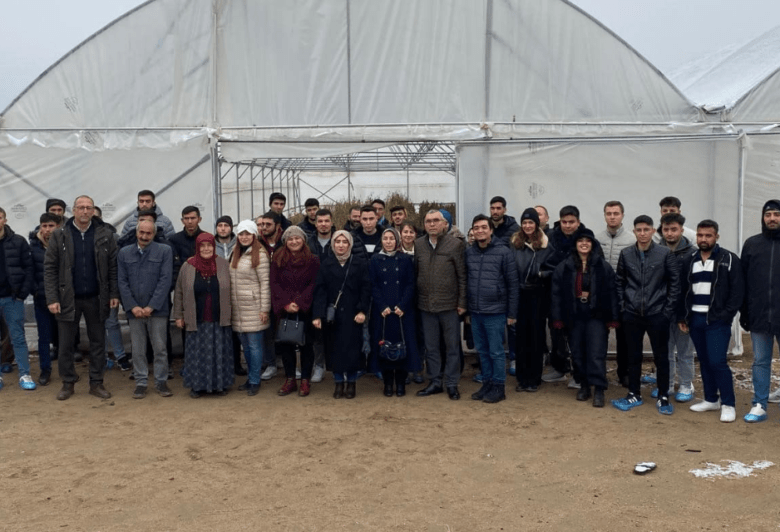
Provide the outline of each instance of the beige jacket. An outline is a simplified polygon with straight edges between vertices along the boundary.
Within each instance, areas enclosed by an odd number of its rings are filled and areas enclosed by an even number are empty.
[[[257,268],[252,269],[251,246],[240,258],[236,269],[230,267],[231,287],[232,322],[232,329],[238,333],[255,332],[267,329],[270,325],[270,319],[261,324],[260,317],[261,312],[270,313],[271,309],[270,276],[270,262],[267,254],[263,248],[259,254],[260,260]],[[239,246],[234,249],[234,253],[238,252]]]
[[[194,291],[194,283],[197,272],[195,267],[185,261],[180,270],[174,294],[174,306],[173,315],[174,319],[184,319],[186,331],[197,331],[196,312],[196,305]],[[217,279],[219,283],[219,295],[220,313],[219,326],[231,326],[230,281],[229,265],[226,260],[216,256],[217,270]]]

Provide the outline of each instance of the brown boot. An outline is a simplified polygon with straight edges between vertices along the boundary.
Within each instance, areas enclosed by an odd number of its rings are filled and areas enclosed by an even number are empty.
[[[102,381],[97,383],[90,383],[90,387],[89,394],[98,397],[102,399],[107,399],[111,397],[111,394],[103,386]]]
[[[74,383],[70,382],[63,382],[62,388],[58,394],[56,399],[62,401],[66,400],[74,394]]]
[[[287,378],[281,388],[279,389],[278,394],[280,396],[285,396],[296,391],[297,391],[297,380],[294,378]]]

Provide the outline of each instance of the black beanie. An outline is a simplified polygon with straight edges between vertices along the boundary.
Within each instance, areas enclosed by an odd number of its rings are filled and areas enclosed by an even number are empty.
[[[64,201],[60,199],[56,198],[51,198],[46,200],[46,209],[47,213],[51,206],[57,205],[62,207],[64,211],[66,209],[66,205]]]
[[[225,215],[220,217],[219,217],[216,222],[215,227],[219,225],[221,223],[227,223],[230,227],[232,232],[234,226],[233,219],[229,216]]]
[[[534,222],[538,228],[540,225],[540,221],[538,213],[535,208],[528,208],[523,211],[520,221],[522,225],[522,220],[530,220]]]
[[[771,199],[766,202],[762,210],[762,214],[768,211],[780,211],[780,200],[775,199]]]

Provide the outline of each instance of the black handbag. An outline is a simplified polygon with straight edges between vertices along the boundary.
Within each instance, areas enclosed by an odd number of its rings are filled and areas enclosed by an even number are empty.
[[[382,339],[379,343],[380,348],[379,353],[379,358],[389,362],[397,362],[405,360],[407,355],[403,329],[402,318],[399,316],[401,340],[395,343],[389,342],[385,340],[385,329],[386,317],[383,317]]]
[[[304,346],[306,341],[305,332],[305,323],[299,320],[297,313],[295,320],[288,318],[281,319],[276,334],[275,343],[286,344],[297,346]]]

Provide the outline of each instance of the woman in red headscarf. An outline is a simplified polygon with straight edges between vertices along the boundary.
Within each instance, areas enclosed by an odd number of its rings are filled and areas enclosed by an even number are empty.
[[[234,369],[231,329],[230,284],[229,263],[215,253],[215,238],[211,233],[202,232],[196,239],[196,254],[181,267],[174,295],[174,316],[177,327],[186,329],[184,386],[191,388],[190,396],[197,399],[204,393],[214,393],[225,395],[234,382]]]

